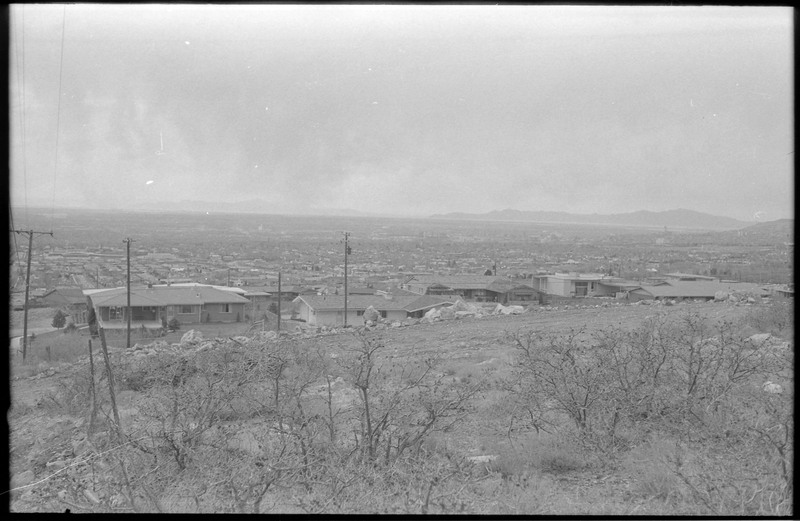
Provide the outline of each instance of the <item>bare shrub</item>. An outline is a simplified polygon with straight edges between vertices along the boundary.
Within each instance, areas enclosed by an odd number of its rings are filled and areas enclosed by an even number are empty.
[[[418,452],[423,440],[432,433],[451,429],[469,413],[471,400],[485,387],[483,382],[460,382],[445,383],[443,375],[435,370],[440,361],[434,357],[413,363],[398,364],[383,355],[384,343],[380,336],[359,330],[356,334],[359,343],[336,361],[359,394],[360,406],[358,411],[360,427],[356,435],[357,444],[364,460],[375,461],[380,455],[387,464],[401,456],[408,450]]]
[[[768,304],[751,307],[748,312],[744,322],[748,324],[762,332],[769,333],[782,338],[793,339],[794,312],[793,311],[793,300],[785,297],[774,297]]]

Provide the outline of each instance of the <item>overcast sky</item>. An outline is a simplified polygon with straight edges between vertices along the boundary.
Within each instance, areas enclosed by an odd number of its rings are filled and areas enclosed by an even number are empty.
[[[133,208],[146,202],[182,200],[227,201],[265,200],[268,213],[310,213],[331,207],[414,217],[454,211],[478,213],[504,209],[607,213],[684,208],[746,220],[793,217],[794,142],[793,127],[793,12],[791,8],[542,6],[377,6],[17,5],[10,12],[11,195],[15,205]]]

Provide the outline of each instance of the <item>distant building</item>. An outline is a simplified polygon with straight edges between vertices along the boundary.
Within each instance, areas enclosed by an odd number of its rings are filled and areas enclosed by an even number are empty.
[[[479,302],[496,302],[500,303],[534,301],[538,299],[538,292],[533,286],[504,277],[489,275],[416,275],[406,280],[399,288],[422,295],[436,295],[459,296],[465,300]]]
[[[746,294],[761,298],[769,295],[769,291],[760,284],[733,282],[671,280],[657,285],[643,285],[629,292],[629,300],[633,302],[643,300],[713,300],[718,292]]]
[[[44,306],[61,309],[67,314],[71,316],[73,322],[77,324],[82,324],[87,322],[87,317],[88,307],[85,296],[82,289],[78,287],[59,287],[49,291],[42,296],[40,300]]]
[[[383,318],[389,321],[397,321],[409,318],[420,318],[430,309],[452,304],[456,299],[455,297],[433,296],[387,296],[356,295],[348,297],[347,316],[347,325],[360,325],[364,323],[363,315],[365,310],[371,306],[380,313]],[[311,325],[323,326],[340,326],[344,324],[344,295],[304,295],[297,297],[293,303],[299,318]]]
[[[571,273],[559,273],[537,274],[533,276],[533,287],[542,293],[564,297],[584,297],[594,295],[601,293],[611,294],[608,284],[613,280],[619,280],[600,274],[588,274],[569,272]],[[601,285],[606,282],[605,286]]]
[[[682,273],[678,272],[670,273],[664,275],[665,278],[669,280],[688,281],[719,281],[719,278],[710,276],[706,276],[695,274]]]

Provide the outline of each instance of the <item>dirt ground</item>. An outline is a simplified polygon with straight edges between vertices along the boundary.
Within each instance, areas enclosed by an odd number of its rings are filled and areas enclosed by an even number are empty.
[[[88,362],[83,358],[71,364],[64,363],[31,377],[11,378],[11,407],[8,415],[10,439],[11,510],[19,512],[92,511],[102,505],[123,504],[119,498],[112,498],[102,483],[108,469],[85,458],[95,450],[92,441],[87,435],[87,417],[54,410],[48,398],[59,386],[88,371]],[[481,370],[499,366],[511,356],[510,344],[503,340],[506,333],[531,328],[553,331],[564,331],[576,327],[597,328],[613,325],[634,325],[664,309],[676,311],[688,306],[713,319],[734,319],[746,311],[747,307],[710,303],[688,303],[670,307],[635,305],[529,311],[521,315],[469,318],[385,329],[383,336],[388,351],[399,357],[418,357],[438,354],[443,360],[443,366],[458,374],[480,374]],[[588,497],[623,499],[635,476],[574,475],[552,479],[554,484]],[[487,423],[492,415],[477,414],[475,420],[467,422],[453,441],[465,455],[485,454],[489,438],[498,436]],[[347,332],[316,337],[315,341],[333,354],[354,339]],[[118,362],[123,354],[123,348],[111,346],[112,364]],[[136,393],[126,390],[127,405],[133,407],[136,402]],[[86,498],[81,502],[75,502],[74,497]],[[94,363],[102,362],[98,355]],[[126,511],[121,505],[117,511]]]

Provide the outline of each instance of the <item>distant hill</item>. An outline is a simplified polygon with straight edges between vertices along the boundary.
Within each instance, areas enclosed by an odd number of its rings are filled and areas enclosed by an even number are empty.
[[[780,219],[780,220],[757,223],[747,227],[732,231],[718,232],[731,237],[736,237],[745,242],[758,244],[765,243],[770,244],[788,242],[793,242],[794,232],[794,219]]]
[[[630,226],[657,227],[710,230],[741,229],[747,227],[749,223],[732,218],[717,216],[691,210],[680,209],[657,212],[643,210],[629,213],[613,214],[574,214],[563,212],[529,211],[523,211],[511,209],[506,209],[482,214],[458,213],[436,214],[429,217],[435,219],[455,219],[552,223],[594,224]]]

